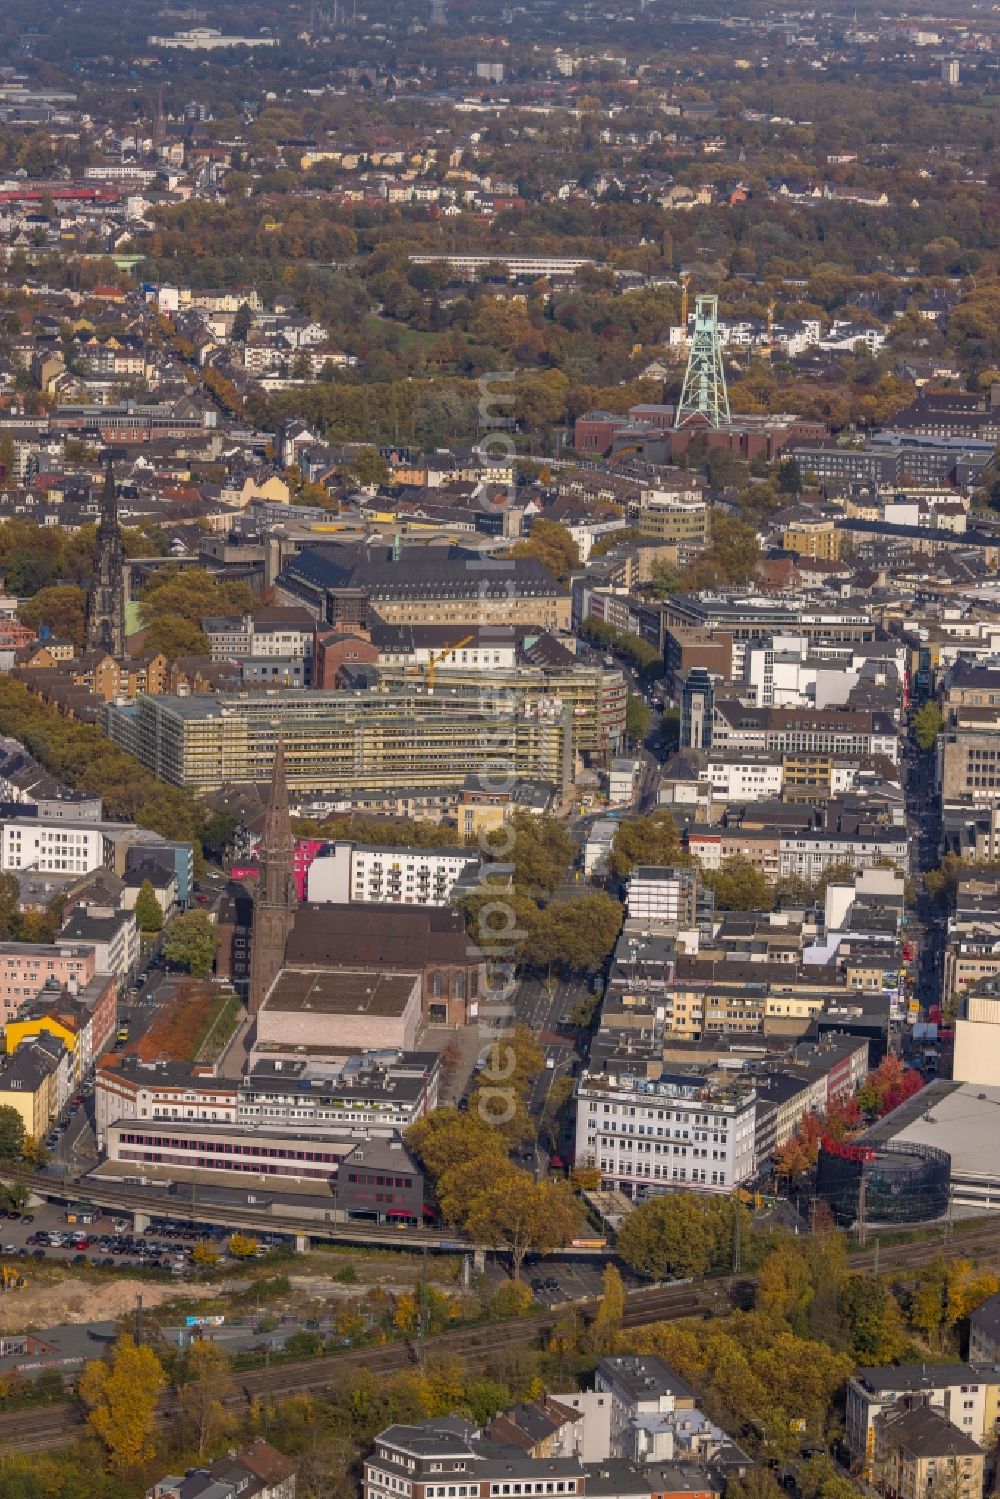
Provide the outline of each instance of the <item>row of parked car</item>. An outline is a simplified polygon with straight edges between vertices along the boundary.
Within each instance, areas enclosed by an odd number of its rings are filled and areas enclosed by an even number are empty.
[[[110,1234],[92,1235],[84,1230],[70,1232],[40,1230],[28,1235],[26,1248],[17,1252],[9,1245],[5,1251],[42,1259],[48,1249],[74,1251],[72,1263],[88,1264],[88,1251],[99,1251],[89,1257],[89,1262],[96,1266],[128,1268],[146,1267],[164,1269],[180,1275],[186,1270],[192,1250],[179,1245],[162,1244],[128,1234]]]

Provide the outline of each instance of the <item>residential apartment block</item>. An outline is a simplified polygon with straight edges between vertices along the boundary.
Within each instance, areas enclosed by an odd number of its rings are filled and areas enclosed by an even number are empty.
[[[457,882],[470,877],[479,865],[473,851],[467,847],[426,849],[369,847],[347,842],[338,842],[322,846],[310,865],[307,876],[307,900],[314,902],[447,905]]]

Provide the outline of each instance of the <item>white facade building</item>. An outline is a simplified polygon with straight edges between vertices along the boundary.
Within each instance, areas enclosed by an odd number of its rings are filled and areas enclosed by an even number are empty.
[[[475,869],[477,862],[472,851],[464,846],[429,849],[379,848],[338,841],[321,849],[309,868],[307,879],[307,900],[321,903],[399,903],[425,905],[446,905],[456,884],[466,873]]]
[[[147,37],[147,46],[197,51],[208,51],[224,48],[247,47],[272,47],[277,45],[277,38],[267,35],[248,36],[223,34],[218,29],[202,26],[180,31],[171,36],[154,34]]]
[[[38,873],[86,874],[105,866],[105,840],[103,828],[98,824],[78,822],[45,823],[38,819],[12,819],[3,825],[0,837],[0,866],[5,873],[17,873],[29,869]]]
[[[642,760],[631,757],[620,757],[613,760],[610,768],[608,800],[610,806],[622,806],[632,803],[637,793],[642,769]]]
[[[755,1167],[755,1130],[756,1090],[735,1080],[716,1083],[701,1076],[665,1075],[657,1080],[623,1073],[592,1075],[585,1072],[578,1086],[575,1160],[595,1163],[601,1170],[603,1188],[617,1189],[634,1198],[678,1188],[727,1193],[752,1177]]]
[[[711,784],[713,798],[729,801],[755,801],[780,796],[784,779],[782,758],[778,754],[741,755],[722,755],[710,750],[703,778]]]
[[[890,861],[905,875],[909,870],[909,844],[906,828],[885,825],[856,833],[842,833],[831,830],[813,829],[782,835],[779,846],[779,877],[797,876],[811,882],[818,880],[830,865],[850,862],[857,871],[871,868],[885,861]]]
[[[126,979],[134,970],[138,962],[140,950],[138,927],[134,911],[93,906],[77,908],[53,941],[56,948],[76,948],[83,942],[94,947],[96,973],[112,975],[120,981]]]
[[[629,919],[651,924],[685,927],[694,926],[697,889],[697,873],[691,869],[648,866],[636,866],[628,881],[626,895],[627,914]]]
[[[612,850],[618,826],[617,821],[605,817],[594,822],[583,848],[583,870],[585,877],[589,878],[596,873],[602,874],[607,872],[607,860]]]

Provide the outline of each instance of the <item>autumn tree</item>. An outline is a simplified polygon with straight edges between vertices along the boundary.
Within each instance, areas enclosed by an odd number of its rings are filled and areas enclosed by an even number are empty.
[[[563,524],[538,516],[532,522],[530,532],[527,538],[515,544],[508,555],[515,557],[534,558],[542,563],[559,582],[565,583],[572,571],[580,566],[579,548],[570,531]]]
[[[189,656],[208,656],[210,649],[208,638],[198,626],[180,617],[164,615],[153,618],[144,630],[143,640],[146,653],[160,653],[172,661]]]
[[[603,1272],[602,1296],[591,1330],[593,1350],[600,1355],[614,1354],[617,1350],[623,1323],[625,1304],[625,1292],[621,1276],[616,1266],[609,1262]]]
[[[583,1220],[582,1209],[565,1182],[535,1181],[529,1172],[510,1167],[483,1184],[482,1189],[470,1202],[462,1226],[472,1240],[510,1254],[514,1279],[519,1282],[524,1258],[529,1252],[544,1253],[567,1244],[579,1230]]]
[[[175,1376],[179,1402],[196,1441],[199,1458],[204,1458],[209,1447],[230,1429],[232,1419],[225,1410],[225,1401],[232,1387],[230,1376],[230,1361],[225,1351],[208,1339],[195,1339],[178,1364]]]
[[[236,1259],[248,1259],[256,1257],[259,1246],[258,1241],[251,1236],[238,1233],[234,1233],[230,1238],[227,1246],[229,1254]]]
[[[208,640],[201,632],[201,621],[208,616],[247,613],[254,607],[255,598],[247,584],[237,580],[220,581],[211,573],[200,567],[180,569],[168,564],[153,573],[140,598],[140,615],[148,649],[161,650],[169,656],[207,653]]]
[[[502,1136],[475,1109],[464,1112],[449,1107],[435,1110],[423,1116],[406,1130],[405,1141],[407,1147],[418,1159],[429,1177],[436,1182],[454,1169],[473,1163],[484,1178],[505,1161],[508,1153]]]
[[[86,1363],[77,1385],[79,1397],[87,1408],[87,1424],[105,1448],[109,1470],[120,1480],[133,1476],[149,1462],[154,1454],[153,1438],[157,1402],[167,1383],[163,1368],[153,1351],[146,1345],[137,1345],[127,1334],[119,1339],[110,1358]]]
[[[910,1098],[923,1087],[923,1078],[915,1069],[907,1068],[900,1057],[895,1054],[887,1054],[877,1068],[870,1072],[857,1091],[855,1100],[859,1108],[870,1114],[882,1117]]]
[[[797,1327],[804,1325],[804,1320],[813,1299],[814,1289],[807,1262],[796,1246],[785,1242],[776,1246],[764,1259],[758,1271],[756,1305],[763,1310],[768,1311]]]
[[[216,926],[207,913],[201,909],[192,909],[175,916],[165,928],[162,943],[162,952],[167,961],[184,969],[195,977],[206,978],[211,973],[218,943],[218,934]]]

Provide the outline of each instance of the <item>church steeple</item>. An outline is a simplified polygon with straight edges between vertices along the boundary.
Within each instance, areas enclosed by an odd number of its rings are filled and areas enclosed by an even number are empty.
[[[123,659],[125,651],[124,584],[124,553],[118,520],[116,491],[112,464],[109,459],[106,470],[100,517],[95,542],[93,579],[87,603],[86,636],[88,650],[107,652],[116,659]]]
[[[260,872],[254,906],[251,945],[251,967],[249,1005],[251,1013],[256,1014],[284,963],[286,942],[294,921],[294,910],[297,898],[293,870],[294,837],[291,826],[283,745],[280,737],[276,748],[271,784],[265,816],[260,851]]]

